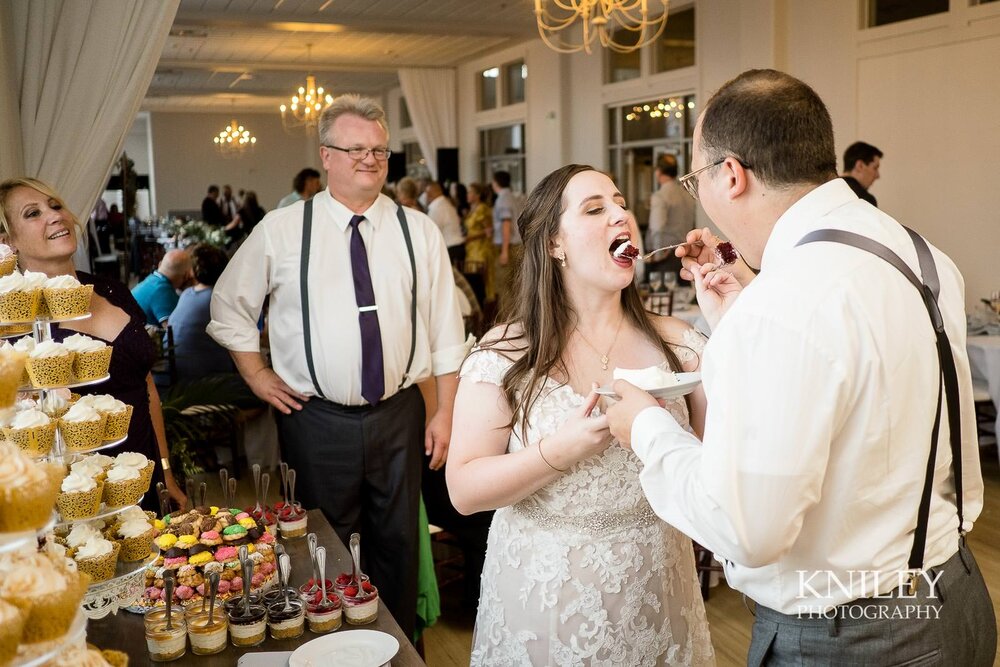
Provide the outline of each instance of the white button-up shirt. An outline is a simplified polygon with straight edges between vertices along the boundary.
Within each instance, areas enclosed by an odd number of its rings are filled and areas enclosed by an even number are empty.
[[[703,445],[659,408],[646,408],[634,422],[631,433],[634,451],[644,461],[641,483],[656,513],[725,560],[728,583],[759,603],[785,613],[813,612],[894,589],[908,566],[936,408],[939,367],[933,330],[919,293],[894,267],[866,251],[829,242],[794,245],[813,229],[837,228],[865,235],[891,248],[920,276],[915,250],[906,232],[892,218],[857,198],[839,178],[817,188],[798,201],[777,221],[763,254],[762,270],[722,318],[705,349],[702,377],[708,405]],[[941,283],[940,304],[959,375],[962,414],[964,518],[968,530],[981,512],[983,492],[966,343],[963,278],[951,260],[932,247]],[[924,566],[940,565],[957,550],[958,526],[945,410],[939,439]]]
[[[442,233],[446,246],[450,247],[464,245],[461,224],[461,220],[455,207],[448,198],[442,195],[435,198],[427,207],[427,214],[438,227]]]
[[[269,325],[271,359],[275,372],[293,389],[307,395],[317,395],[306,364],[301,305],[300,274],[304,201],[268,213],[244,242],[214,288],[208,333],[226,349],[243,352],[259,352],[258,320],[265,297],[270,294]],[[350,254],[352,212],[324,190],[313,198],[314,205],[309,272],[309,303],[313,358],[318,381],[327,399],[345,405],[366,405],[361,395],[361,339]],[[430,376],[457,372],[465,353],[463,325],[446,248],[436,224],[420,212],[404,208],[415,254],[418,286],[415,355],[404,388]],[[407,249],[394,202],[382,194],[365,213],[359,229],[365,243],[376,302],[383,350],[386,398],[396,393],[404,374],[411,345],[411,269]]]

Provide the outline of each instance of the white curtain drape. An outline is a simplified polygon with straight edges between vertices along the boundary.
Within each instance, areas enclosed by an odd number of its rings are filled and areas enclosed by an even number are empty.
[[[103,190],[151,80],[180,0],[7,0],[0,4],[0,80],[4,101],[0,103],[0,178],[28,175],[50,183],[82,222],[86,220]]]
[[[457,112],[457,79],[455,69],[401,68],[398,72],[401,87],[420,147],[431,175],[436,179],[438,175],[436,160],[438,148],[456,147],[458,143]]]

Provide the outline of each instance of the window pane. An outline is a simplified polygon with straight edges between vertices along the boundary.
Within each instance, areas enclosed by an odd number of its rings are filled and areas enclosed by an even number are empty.
[[[412,127],[412,121],[408,110],[408,106],[404,97],[400,97],[400,128],[408,128]]]
[[[636,49],[628,53],[619,53],[608,49],[604,49],[607,55],[606,84],[638,78],[640,74],[640,50]],[[632,36],[626,31],[617,31],[614,38],[624,43]],[[637,41],[641,33],[637,33],[633,41]]]
[[[688,118],[694,115],[694,108],[689,108],[688,103],[693,104],[693,96],[665,98],[623,107],[622,134],[622,142],[628,142],[655,139],[681,139],[692,135],[694,121]]]
[[[656,43],[654,54],[654,72],[663,72],[693,66],[695,62],[695,24],[694,7],[681,11],[669,13],[666,27],[663,33]]]
[[[527,75],[527,65],[522,61],[506,65],[505,70],[505,104],[512,104],[524,102],[525,98],[525,82]]]
[[[497,80],[499,77],[499,68],[491,68],[480,72],[479,78],[479,109],[483,110],[496,108],[497,104]]]
[[[512,189],[519,192],[525,192],[525,161],[524,124],[516,124],[510,126],[480,130],[480,141],[481,177],[484,182],[490,182],[493,172],[500,170],[506,170],[511,174],[512,184]]]
[[[869,12],[868,23],[869,27],[873,27],[911,19],[946,12],[949,8],[949,0],[869,0]]]

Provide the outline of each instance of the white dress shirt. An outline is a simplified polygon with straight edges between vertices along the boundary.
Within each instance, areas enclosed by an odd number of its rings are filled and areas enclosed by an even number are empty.
[[[696,202],[674,178],[664,182],[651,197],[647,236],[647,245],[650,250],[685,241],[687,232],[694,229]]]
[[[447,247],[459,246],[464,244],[464,238],[462,234],[461,221],[456,209],[446,196],[438,196],[427,206],[427,214],[440,229]]]
[[[839,228],[867,236],[889,247],[920,275],[915,251],[906,231],[887,215],[856,197],[839,178],[817,188],[798,201],[777,222],[763,254],[762,270],[722,318],[707,345],[703,360],[703,381],[708,405],[703,445],[660,408],[646,408],[635,421],[631,432],[634,450],[645,464],[640,480],[656,513],[725,560],[728,583],[759,603],[787,614],[814,611],[895,589],[907,567],[925,473],[937,397],[939,367],[933,330],[919,293],[897,270],[881,259],[859,249],[826,242],[794,245],[813,229]],[[965,529],[971,529],[982,508],[983,488],[978,453],[966,339],[963,278],[949,257],[932,247],[941,283],[940,304],[957,366],[961,395]],[[942,417],[924,563],[925,568],[941,564],[957,551],[958,530],[946,413]]]
[[[265,297],[270,294],[269,325],[271,359],[275,371],[293,389],[309,396],[316,395],[306,362],[301,313],[300,270],[304,201],[269,212],[239,249],[214,288],[208,333],[227,350],[246,352],[259,352],[258,320]],[[345,405],[366,405],[361,395],[361,338],[350,256],[351,212],[325,190],[313,197],[314,205],[309,273],[309,300],[313,358],[318,381],[327,399]],[[448,256],[439,230],[425,214],[404,208],[416,260],[418,294],[415,355],[404,388],[430,376],[457,372],[465,353],[463,326]],[[411,344],[411,267],[394,201],[382,194],[365,213],[359,229],[366,246],[381,333],[385,375],[385,398],[395,394],[404,375]]]

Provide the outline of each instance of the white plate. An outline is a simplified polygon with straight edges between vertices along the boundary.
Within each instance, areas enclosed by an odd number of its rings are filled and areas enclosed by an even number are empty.
[[[685,373],[676,373],[677,384],[666,387],[650,389],[646,390],[649,394],[658,399],[667,399],[685,395],[691,393],[701,382],[701,377],[699,372],[687,372]],[[596,390],[598,394],[616,399],[620,398],[613,390],[610,386],[606,387],[601,387]]]
[[[384,632],[361,629],[352,629],[325,636],[308,642],[295,650],[289,660],[289,667],[317,667],[321,665],[336,665],[340,667],[378,667],[390,661],[399,649],[399,641],[394,637]]]

